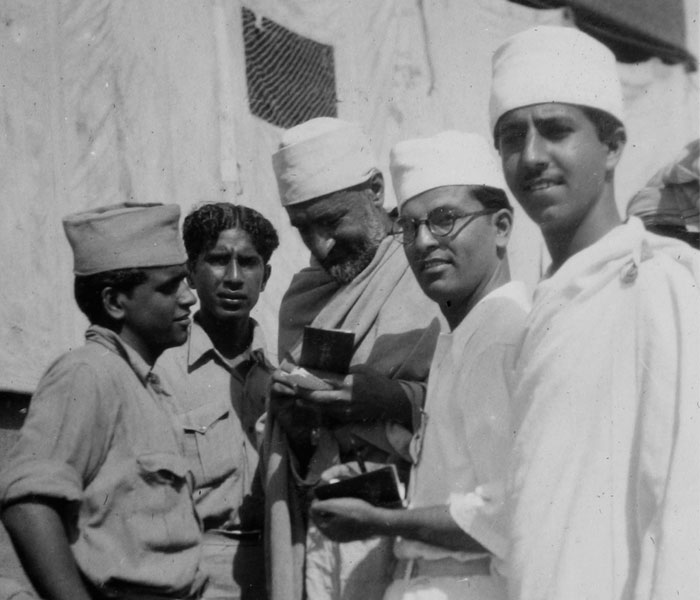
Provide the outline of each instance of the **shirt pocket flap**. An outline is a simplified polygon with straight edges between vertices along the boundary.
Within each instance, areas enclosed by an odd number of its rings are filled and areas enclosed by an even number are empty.
[[[205,434],[211,426],[218,421],[227,417],[230,411],[230,407],[222,403],[217,402],[200,406],[179,416],[182,427],[187,432],[192,432],[201,434]]]
[[[149,453],[137,457],[137,463],[142,474],[148,479],[162,479],[169,480],[173,479],[186,480],[189,470],[187,463],[183,457],[170,453]]]

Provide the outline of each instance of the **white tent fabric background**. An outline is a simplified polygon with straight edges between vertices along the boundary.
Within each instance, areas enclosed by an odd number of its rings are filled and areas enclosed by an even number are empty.
[[[81,342],[85,322],[72,301],[71,254],[59,219],[69,212],[124,200],[176,202],[187,212],[195,203],[209,199],[241,202],[257,208],[279,228],[282,246],[273,258],[273,276],[255,311],[271,348],[275,348],[277,307],[292,274],[309,259],[279,204],[270,159],[282,131],[252,115],[248,109],[240,4],[239,0],[1,0],[0,5],[0,246],[2,286],[0,301],[0,390],[31,391],[52,358]],[[300,34],[334,46],[339,117],[359,121],[371,136],[376,154],[386,170],[389,148],[399,140],[452,127],[486,134],[490,55],[506,36],[539,23],[564,23],[567,14],[560,10],[536,10],[498,0],[248,0],[242,5]],[[653,59],[645,64],[620,66],[626,92],[629,144],[616,181],[621,211],[627,199],[691,139],[698,136],[698,76]],[[534,285],[546,261],[537,229],[519,212],[511,251],[514,275]],[[697,8],[689,1],[689,24],[697,17]]]

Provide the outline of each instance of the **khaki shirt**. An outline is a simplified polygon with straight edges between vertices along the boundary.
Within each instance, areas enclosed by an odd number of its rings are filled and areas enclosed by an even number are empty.
[[[201,532],[191,498],[191,479],[168,403],[170,398],[142,358],[112,331],[93,325],[87,330],[85,346],[60,357],[44,375],[31,402],[26,420],[0,479],[0,503],[4,505],[35,496],[62,499],[76,504],[77,517],[68,525],[75,530],[69,533],[73,552],[80,570],[95,585],[110,590],[126,591],[135,589],[177,596],[186,596],[202,584],[199,568]]]
[[[195,316],[186,345],[168,350],[159,360],[156,370],[172,391],[177,421],[184,433],[185,453],[195,478],[194,495],[197,509],[206,529],[258,529],[262,527],[263,503],[260,482],[254,482],[258,464],[258,446],[255,425],[264,413],[267,392],[273,367],[265,360],[264,341],[259,326],[254,322],[253,340],[249,348],[234,359],[227,360],[216,349]]]

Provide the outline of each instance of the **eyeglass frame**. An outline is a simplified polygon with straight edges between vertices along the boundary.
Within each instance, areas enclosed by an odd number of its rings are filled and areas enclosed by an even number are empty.
[[[446,237],[453,233],[457,220],[464,218],[469,219],[456,231],[458,233],[472,222],[478,217],[496,213],[504,207],[491,206],[478,211],[461,214],[454,214],[457,210],[446,207],[438,207],[429,212],[425,219],[409,219],[414,226],[414,232],[413,237],[409,240],[405,240],[405,230],[402,228],[392,230],[391,234],[396,238],[398,242],[404,245],[409,245],[414,243],[418,235],[421,225],[425,224],[431,235],[436,239]],[[430,217],[437,211],[444,211],[450,213],[452,221],[447,231],[443,233],[436,233],[430,223]],[[395,227],[400,227],[399,223],[400,217],[394,224]]]

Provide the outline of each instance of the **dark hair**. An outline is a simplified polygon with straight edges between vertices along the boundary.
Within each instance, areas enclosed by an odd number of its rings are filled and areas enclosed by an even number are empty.
[[[512,207],[504,190],[489,186],[475,186],[471,188],[471,192],[474,198],[478,201],[487,209],[502,209],[504,208],[513,211]]]
[[[195,209],[185,218],[183,226],[183,237],[189,263],[193,264],[203,252],[207,251],[215,245],[221,232],[230,229],[238,228],[249,234],[253,245],[267,265],[273,252],[279,245],[278,235],[272,224],[256,210],[245,206],[223,203],[207,203]]]
[[[149,276],[144,269],[135,268],[108,271],[91,275],[76,275],[74,282],[74,295],[79,308],[89,319],[90,323],[114,329],[117,323],[106,312],[103,305],[102,292],[107,286],[113,288],[117,291],[129,294],[137,286],[145,282]]]
[[[623,128],[624,141],[626,141],[626,135],[623,124],[614,116],[602,110],[586,106],[578,106],[589,120],[593,123],[600,141],[606,144],[612,140],[614,134],[619,128]]]

